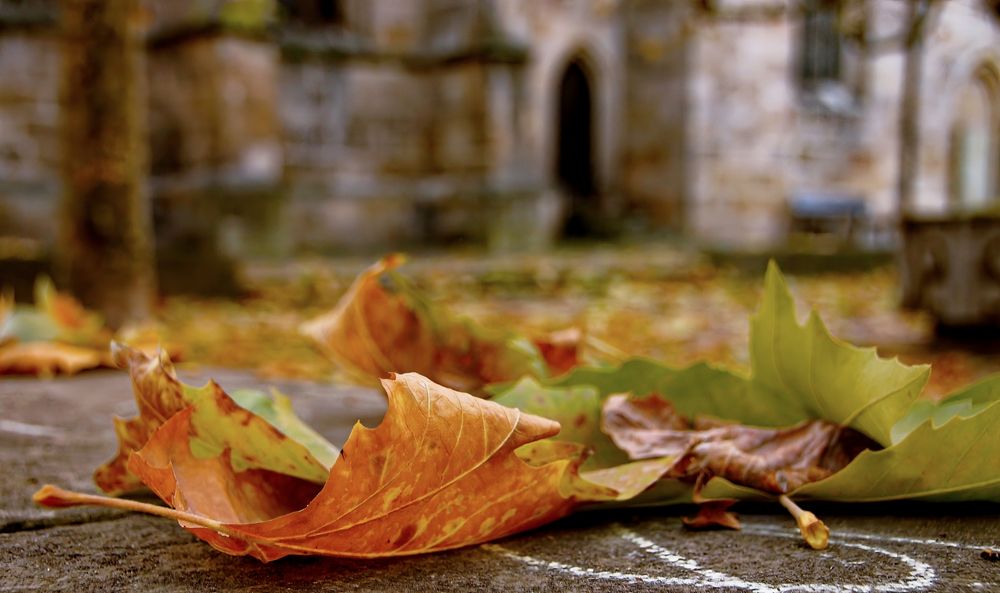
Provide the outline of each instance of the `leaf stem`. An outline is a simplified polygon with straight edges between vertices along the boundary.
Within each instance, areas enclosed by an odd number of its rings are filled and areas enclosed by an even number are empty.
[[[131,500],[65,490],[50,484],[46,484],[33,495],[33,501],[42,506],[57,508],[84,505],[102,506],[122,510],[141,512],[196,525],[228,535],[236,534],[223,523],[201,516],[167,507]]]
[[[801,534],[808,545],[815,550],[820,550],[824,549],[828,546],[829,538],[829,530],[824,523],[811,512],[804,510],[797,505],[786,495],[779,495],[779,501],[791,514],[796,521]]]

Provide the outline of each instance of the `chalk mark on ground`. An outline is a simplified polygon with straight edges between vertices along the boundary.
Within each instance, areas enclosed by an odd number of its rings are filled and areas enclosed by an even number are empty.
[[[895,544],[930,546],[976,550],[983,546],[931,539],[880,535],[851,531],[839,532],[837,537],[830,540],[832,544],[890,558],[909,568],[909,574],[901,580],[881,584],[819,583],[781,583],[775,584],[749,580],[706,567],[693,560],[680,555],[617,523],[611,528],[615,535],[668,566],[681,569],[692,574],[682,576],[654,575],[583,567],[523,554],[501,545],[488,544],[481,547],[486,550],[536,569],[550,570],[571,576],[609,581],[640,583],[670,587],[689,587],[715,589],[740,589],[757,593],[783,593],[797,591],[808,593],[907,593],[929,590],[937,581],[937,572],[932,566],[907,554],[893,551],[872,544],[849,540]],[[798,531],[763,525],[747,525],[743,532],[765,537],[800,538]]]

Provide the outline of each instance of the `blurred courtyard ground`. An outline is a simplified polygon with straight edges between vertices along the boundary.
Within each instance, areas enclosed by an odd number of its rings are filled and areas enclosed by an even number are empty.
[[[534,337],[575,327],[601,348],[600,358],[609,362],[629,356],[644,356],[679,367],[703,360],[739,370],[749,369],[747,347],[749,319],[758,304],[766,258],[754,263],[729,262],[667,243],[652,242],[621,246],[583,245],[563,247],[542,255],[492,255],[474,250],[412,254],[402,272],[412,278],[435,305],[446,307],[487,327],[504,328]],[[156,314],[163,327],[163,338],[181,349],[181,368],[225,367],[251,370],[262,378],[295,378],[337,381],[336,368],[298,330],[301,323],[332,308],[359,272],[375,261],[376,257],[342,257],[246,263],[240,274],[247,293],[233,300],[169,295],[160,301]],[[855,271],[824,272],[832,262],[817,259],[814,270],[800,264],[785,267],[803,319],[815,307],[834,336],[858,345],[877,347],[881,356],[899,356],[906,364],[930,363],[934,366],[927,395],[935,398],[1000,369],[1000,345],[988,330],[956,340],[937,334],[932,317],[900,308],[898,273],[892,260],[875,260]]]

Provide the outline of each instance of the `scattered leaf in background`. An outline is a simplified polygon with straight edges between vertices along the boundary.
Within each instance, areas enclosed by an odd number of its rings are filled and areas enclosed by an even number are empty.
[[[0,374],[18,374],[48,377],[58,374],[75,374],[81,371],[104,366],[105,358],[99,350],[54,342],[29,342],[27,343],[10,343],[0,347]]]
[[[360,380],[369,383],[392,372],[417,372],[439,383],[462,391],[479,394],[487,384],[517,379],[526,374],[544,377],[547,373],[544,361],[535,346],[525,339],[508,332],[489,332],[430,305],[405,278],[394,271],[403,261],[402,256],[388,256],[361,274],[334,310],[305,324],[302,330],[317,342],[326,353]]]
[[[481,253],[428,255],[408,266],[406,271],[423,293],[432,295],[436,307],[445,308],[484,327],[513,328],[537,344],[553,333],[576,327],[583,335],[578,357],[583,365],[623,360],[622,352],[681,367],[703,361],[738,370],[748,369],[748,318],[761,296],[760,277],[710,265],[702,258],[672,249],[618,246],[613,248],[563,249],[544,255],[490,255]],[[260,376],[330,380],[337,367],[297,330],[304,322],[328,311],[325,304],[337,302],[368,262],[364,259],[339,257],[333,260],[301,260],[271,264],[258,263],[243,270],[249,294],[238,301],[176,296],[165,297],[157,315],[170,342],[183,345],[185,357],[202,365],[251,369]],[[933,341],[933,325],[927,315],[898,309],[898,280],[891,266],[861,272],[804,274],[794,278],[800,304],[813,303],[835,336],[863,345],[877,345],[884,356],[898,354],[908,364],[933,363],[935,368],[926,394],[937,398],[1000,369],[1000,358],[988,352],[960,351]]]
[[[57,292],[49,279],[40,276],[35,285],[35,303],[34,307],[14,305],[12,296],[5,296],[0,311],[0,374],[26,374],[44,376],[59,374],[74,374],[83,370],[99,367],[107,364],[106,349],[111,336],[98,315],[87,311],[72,297]]]
[[[40,276],[36,282],[34,306],[17,306],[10,295],[0,297],[0,374],[20,374],[46,376],[61,374],[69,375],[93,368],[115,366],[108,352],[108,345],[113,336],[99,315],[86,309],[71,296],[58,292],[50,280]],[[180,348],[175,343],[161,344],[161,329],[153,322],[122,328],[115,337],[147,352],[155,352],[164,346],[174,357],[180,354]]]
[[[553,332],[534,340],[534,343],[538,348],[551,374],[556,375],[561,375],[571,370],[580,364],[580,353],[583,346],[583,335],[581,330],[577,328],[571,328]]]

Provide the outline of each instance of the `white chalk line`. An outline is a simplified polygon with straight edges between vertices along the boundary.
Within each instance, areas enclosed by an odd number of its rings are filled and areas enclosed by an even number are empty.
[[[0,432],[4,432],[24,436],[50,438],[58,439],[64,435],[63,431],[58,429],[42,425],[30,424],[12,420],[0,419]]]
[[[922,545],[946,547],[959,549],[980,550],[992,546],[986,545],[967,544],[929,539],[869,534],[858,532],[838,530],[838,537],[831,540],[836,542],[843,538],[864,540],[885,543],[894,543]],[[786,529],[764,525],[748,525],[743,530],[744,532],[759,535],[770,535],[799,538],[798,530]]]
[[[482,547],[487,550],[536,568],[548,569],[574,576],[666,586],[687,586],[716,589],[740,589],[761,593],[783,593],[797,591],[808,593],[900,593],[928,590],[937,580],[936,571],[928,564],[904,554],[861,543],[844,541],[842,539],[884,540],[899,543],[946,546],[956,548],[977,549],[977,546],[928,539],[882,536],[852,532],[842,533],[834,540],[836,544],[886,556],[908,566],[911,573],[903,580],[875,585],[859,584],[798,583],[772,584],[747,580],[701,566],[693,560],[683,557],[620,525],[616,525],[612,528],[618,536],[669,565],[696,573],[690,577],[651,575],[581,567],[554,561],[550,561],[519,553],[499,545],[491,544]],[[800,538],[796,532],[765,526],[748,526],[746,532],[758,535],[788,538]]]

